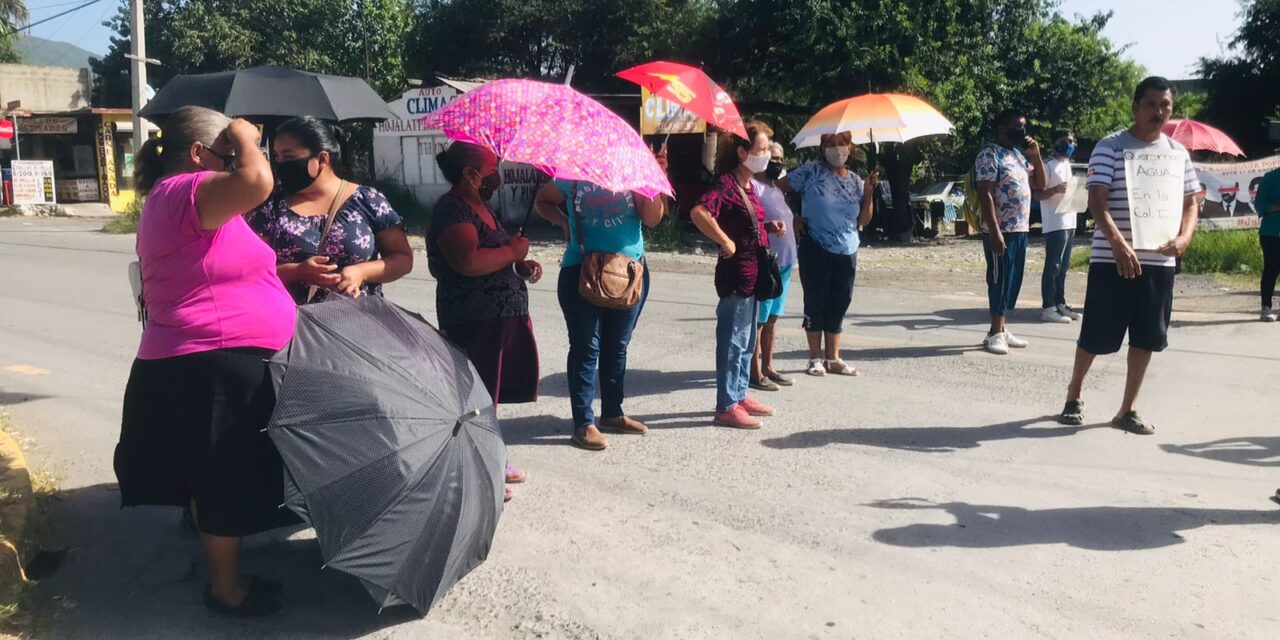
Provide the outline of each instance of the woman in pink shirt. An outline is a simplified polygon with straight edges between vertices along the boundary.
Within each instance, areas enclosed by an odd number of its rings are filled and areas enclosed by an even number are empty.
[[[267,615],[280,609],[279,584],[240,573],[240,538],[297,520],[283,508],[282,463],[264,430],[274,405],[274,393],[264,360],[291,340],[297,308],[276,275],[275,256],[247,225],[242,215],[268,198],[274,182],[268,161],[258,148],[257,127],[204,108],[186,107],[174,113],[164,122],[162,138],[147,141],[137,159],[136,183],[147,199],[138,225],[137,243],[147,320],[125,393],[121,434],[114,458],[123,506],[164,505],[190,507],[208,560],[211,583],[203,596],[207,609],[238,617]]]

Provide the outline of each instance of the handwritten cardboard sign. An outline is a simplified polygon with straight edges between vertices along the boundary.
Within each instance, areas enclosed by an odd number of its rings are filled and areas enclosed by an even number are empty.
[[[1183,191],[1187,156],[1179,151],[1159,149],[1126,151],[1124,156],[1133,249],[1143,251],[1156,251],[1177,236],[1180,229],[1184,198]]]

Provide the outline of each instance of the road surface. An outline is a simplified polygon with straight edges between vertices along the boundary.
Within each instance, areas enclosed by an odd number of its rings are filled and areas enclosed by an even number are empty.
[[[180,531],[176,510],[155,508],[119,510],[111,462],[119,425],[121,395],[139,335],[125,276],[134,238],[94,233],[99,221],[9,218],[0,223],[0,401],[33,444],[28,458],[59,477],[56,523],[72,549],[62,569],[38,586],[44,616],[35,637],[62,638],[892,638],[1274,638],[1280,636],[1276,558],[1280,557],[1280,509],[1267,498],[1280,485],[1276,374],[1280,369],[1280,326],[1257,324],[1252,315],[1177,313],[1169,351],[1155,358],[1141,408],[1159,431],[1147,438],[1105,427],[1119,400],[1124,368],[1121,358],[1101,359],[1087,389],[1087,427],[1061,427],[1049,418],[1061,408],[1077,328],[1035,323],[1030,308],[1012,326],[1032,347],[1000,358],[976,350],[985,330],[984,299],[970,292],[926,293],[867,286],[857,289],[847,337],[850,358],[867,373],[860,379],[799,377],[796,387],[761,396],[780,411],[758,432],[712,428],[714,292],[709,275],[658,273],[631,349],[627,410],[654,427],[648,438],[612,437],[609,450],[595,454],[570,447],[564,364],[566,338],[554,291],[555,265],[531,295],[544,376],[540,403],[501,409],[512,460],[531,474],[503,515],[492,555],[423,621],[402,609],[379,612],[353,580],[324,569],[309,531],[288,531],[252,539],[246,560],[252,570],[286,581],[288,610],[273,619],[237,623],[208,616],[199,599],[206,577],[195,540]],[[414,275],[387,288],[389,298],[434,319],[433,285],[420,255]],[[784,366],[794,372],[805,365],[798,320],[788,317],[780,339]]]

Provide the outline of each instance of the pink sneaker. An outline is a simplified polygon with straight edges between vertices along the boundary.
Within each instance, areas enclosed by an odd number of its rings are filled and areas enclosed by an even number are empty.
[[[748,395],[738,406],[745,410],[750,416],[765,417],[775,415],[775,410],[771,407],[767,406]]]
[[[717,413],[714,418],[714,423],[717,425],[740,429],[759,429],[761,425],[760,421],[750,416],[744,408],[742,402],[725,412]]]

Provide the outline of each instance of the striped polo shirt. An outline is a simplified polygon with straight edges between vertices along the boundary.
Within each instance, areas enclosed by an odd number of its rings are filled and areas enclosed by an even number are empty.
[[[1150,143],[1141,141],[1126,130],[1108,136],[1097,143],[1089,160],[1087,186],[1105,186],[1109,188],[1108,206],[1112,220],[1127,242],[1132,243],[1124,153],[1131,150],[1170,149],[1180,152],[1185,158],[1184,187],[1184,196],[1199,193],[1201,187],[1189,155],[1183,145],[1162,134],[1157,141]],[[1094,235],[1092,246],[1091,263],[1115,263],[1110,242],[1099,228]],[[1175,258],[1152,251],[1136,251],[1139,261],[1144,266],[1175,267]]]

